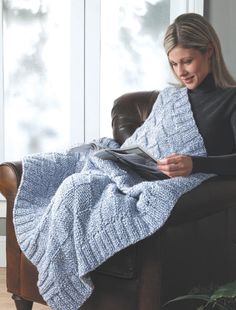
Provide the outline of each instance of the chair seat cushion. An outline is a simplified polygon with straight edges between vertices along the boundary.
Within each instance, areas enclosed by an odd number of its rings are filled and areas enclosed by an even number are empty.
[[[232,176],[216,176],[204,182],[196,188],[189,192],[185,194],[180,198],[172,212],[172,213],[166,224],[167,225],[178,225],[186,222],[193,221],[197,220],[236,206],[236,178]]]

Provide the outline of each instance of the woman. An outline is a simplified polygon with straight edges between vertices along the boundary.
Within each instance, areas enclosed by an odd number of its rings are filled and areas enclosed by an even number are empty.
[[[158,160],[158,168],[164,173],[171,177],[185,175],[196,172],[213,173],[224,175],[236,174],[236,83],[229,73],[225,65],[221,51],[220,43],[216,33],[212,26],[200,15],[192,13],[193,14],[184,14],[178,17],[173,24],[169,26],[164,39],[164,45],[169,61],[171,67],[175,75],[182,85],[188,88],[188,94],[193,114],[199,130],[203,138],[207,151],[208,157],[194,157],[173,154],[162,160]]]
[[[184,193],[191,190],[215,174],[236,174],[235,153],[235,107],[236,89],[230,86],[235,84],[225,69],[215,33],[210,26],[201,16],[194,14],[181,15],[169,28],[165,38],[165,45],[170,63],[176,76],[185,87],[171,87],[161,91],[147,120],[125,142],[122,147],[138,144],[147,149],[156,158],[163,158],[158,161],[158,167],[171,178],[148,182],[133,171],[129,170],[111,161],[98,158],[93,150],[87,150],[86,156],[80,152],[38,154],[27,157],[23,162],[23,174],[14,209],[14,222],[17,239],[22,250],[39,271],[38,286],[41,294],[50,307],[57,310],[77,310],[92,293],[93,287],[89,273],[115,253],[128,246],[154,233],[165,223],[177,201]],[[95,142],[103,147],[120,147],[114,140],[105,138]]]

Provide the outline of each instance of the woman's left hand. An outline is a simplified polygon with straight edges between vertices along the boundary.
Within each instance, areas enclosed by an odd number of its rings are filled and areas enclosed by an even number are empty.
[[[159,170],[165,174],[170,177],[185,176],[189,176],[193,168],[193,164],[191,156],[173,153],[162,159],[157,161],[157,166]]]

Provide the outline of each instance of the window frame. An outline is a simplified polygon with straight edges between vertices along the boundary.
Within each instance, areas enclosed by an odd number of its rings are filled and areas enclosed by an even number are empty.
[[[1,0],[0,2],[0,162],[3,162],[4,158],[5,141],[4,140],[4,127],[5,123],[4,118],[4,90],[3,71],[3,22],[2,11],[2,7],[3,5]]]
[[[86,0],[85,11],[85,39],[84,43],[85,57],[84,61],[85,65],[85,73],[84,78],[85,88],[84,104],[85,114],[84,125],[85,131],[84,142],[89,142],[100,137],[100,55],[101,51],[100,40],[100,20],[101,0]]]
[[[194,12],[203,15],[204,11],[204,0],[187,0],[183,1],[175,0],[170,0],[170,23],[172,23],[175,18],[179,15],[185,12],[187,13],[190,12]]]
[[[4,100],[3,93],[4,89],[3,72],[3,37],[3,32],[2,13],[2,0],[0,3],[0,162],[1,164],[4,160],[4,150],[5,146],[4,135],[4,123],[5,125],[4,116]],[[0,206],[2,210],[0,214],[0,217],[5,217],[6,215],[6,208],[4,204],[4,208],[4,210],[1,205],[0,204]],[[3,196],[0,193],[0,203],[5,200]]]
[[[71,63],[70,64],[70,70],[71,74],[70,79],[70,116],[71,120],[70,129],[70,142],[72,145],[78,142],[85,142],[85,78],[84,80],[85,72],[85,48],[84,44],[85,40],[85,12],[86,8],[85,6],[86,0],[79,1],[75,0],[71,0],[71,19],[70,54]]]

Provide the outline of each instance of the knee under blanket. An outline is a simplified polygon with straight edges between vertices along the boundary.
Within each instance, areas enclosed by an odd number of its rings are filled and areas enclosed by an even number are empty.
[[[38,284],[39,290],[44,299],[53,310],[76,310],[83,304],[93,291],[93,284],[88,274],[106,260],[120,250],[154,233],[165,223],[180,196],[198,185],[211,176],[204,174],[193,174],[187,177],[178,177],[169,179],[153,181],[146,181],[134,172],[127,171],[112,161],[105,161],[96,157],[91,149],[86,152],[69,151],[62,153],[51,153],[37,154],[25,157],[23,161],[23,177],[17,194],[14,210],[14,222],[17,239],[22,250],[29,259],[37,268],[39,273]],[[206,152],[202,138],[194,121],[190,105],[188,100],[186,88],[167,88],[160,93],[150,115],[143,125],[125,142],[124,146],[138,144],[147,149],[157,158],[163,157],[173,152],[206,156]],[[105,147],[120,147],[115,141],[104,137],[96,142]]]

